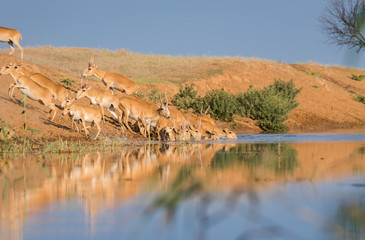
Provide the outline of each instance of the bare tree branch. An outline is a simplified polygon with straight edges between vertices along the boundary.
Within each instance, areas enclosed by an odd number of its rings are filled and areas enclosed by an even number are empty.
[[[365,47],[365,39],[363,34],[365,33],[365,0],[331,0],[325,10],[323,14],[319,19],[323,32],[327,34],[329,42],[337,45],[341,47],[345,45],[351,48],[357,48],[358,52]]]

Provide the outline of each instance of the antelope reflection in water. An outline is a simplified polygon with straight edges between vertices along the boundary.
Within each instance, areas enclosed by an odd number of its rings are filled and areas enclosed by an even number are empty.
[[[356,169],[365,169],[364,154],[358,154],[358,149],[365,146],[361,143],[324,143],[320,144],[310,143],[286,144],[282,143],[268,144],[218,144],[207,143],[197,144],[146,145],[123,147],[120,152],[107,154],[99,153],[80,155],[71,155],[47,156],[45,161],[38,156],[32,155],[25,159],[5,159],[1,161],[0,170],[0,186],[2,193],[0,217],[1,230],[0,235],[12,239],[21,238],[24,218],[25,216],[45,211],[48,204],[63,199],[79,199],[90,224],[92,233],[95,220],[101,211],[131,204],[140,194],[159,193],[159,199],[168,197],[176,190],[186,194],[176,204],[193,194],[203,194],[208,191],[218,191],[249,187],[256,190],[264,189],[277,182],[292,180],[337,178],[350,173]],[[192,192],[185,192],[190,187],[194,187]],[[167,206],[162,204],[154,206],[164,208]]]

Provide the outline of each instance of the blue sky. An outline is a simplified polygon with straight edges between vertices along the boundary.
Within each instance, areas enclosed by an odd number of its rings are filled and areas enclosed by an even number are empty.
[[[127,1],[95,0],[88,1],[66,0],[61,1],[45,0],[34,0],[10,1],[6,0],[1,3],[0,16],[0,25],[12,28],[17,28],[23,35],[22,45],[27,47],[49,45],[57,47],[77,47],[100,48],[115,50],[123,48],[133,52],[163,55],[198,56],[202,55],[213,56],[228,56],[255,57],[288,63],[305,62],[311,61],[323,64],[335,64],[365,68],[365,61],[360,54],[354,54],[346,48],[341,49],[326,42],[326,37],[321,31],[319,24],[318,17],[323,13],[327,0],[182,0],[131,0]],[[1,49],[8,48],[7,44],[1,43]]]

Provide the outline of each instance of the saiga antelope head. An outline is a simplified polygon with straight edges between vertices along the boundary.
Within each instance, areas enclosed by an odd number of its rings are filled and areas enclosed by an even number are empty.
[[[9,65],[3,66],[0,70],[0,75],[4,74],[8,74],[13,70],[11,69],[16,69],[17,67],[12,63],[7,64]]]
[[[64,103],[61,104],[61,106],[64,110],[65,108],[66,107],[67,107],[71,105],[75,100],[75,98],[66,98],[66,102],[65,100]]]
[[[161,105],[159,109],[158,110],[160,115],[165,117],[169,119],[170,117],[170,113],[168,107],[168,99],[165,93],[166,104],[165,102],[164,104],[161,97],[161,93],[160,96],[160,103]]]
[[[82,75],[82,77],[85,77],[94,75],[94,71],[97,67],[97,66],[93,64],[94,56],[93,54],[90,60],[89,59],[89,64],[87,68],[84,71]]]
[[[83,97],[85,97],[89,89],[90,91],[91,87],[91,86],[87,88],[85,84],[82,88],[80,88],[76,94],[76,97],[75,97],[77,100]]]

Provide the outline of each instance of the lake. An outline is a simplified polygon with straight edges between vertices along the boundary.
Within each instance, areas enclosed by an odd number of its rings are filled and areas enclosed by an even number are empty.
[[[180,144],[174,143],[164,144],[158,143],[124,146],[112,153],[94,153],[74,155],[68,154],[3,158],[0,163],[0,188],[1,192],[0,215],[0,239],[283,239],[365,239],[365,132],[360,129],[349,132],[342,131],[322,133],[262,134],[239,135],[237,140]]]

